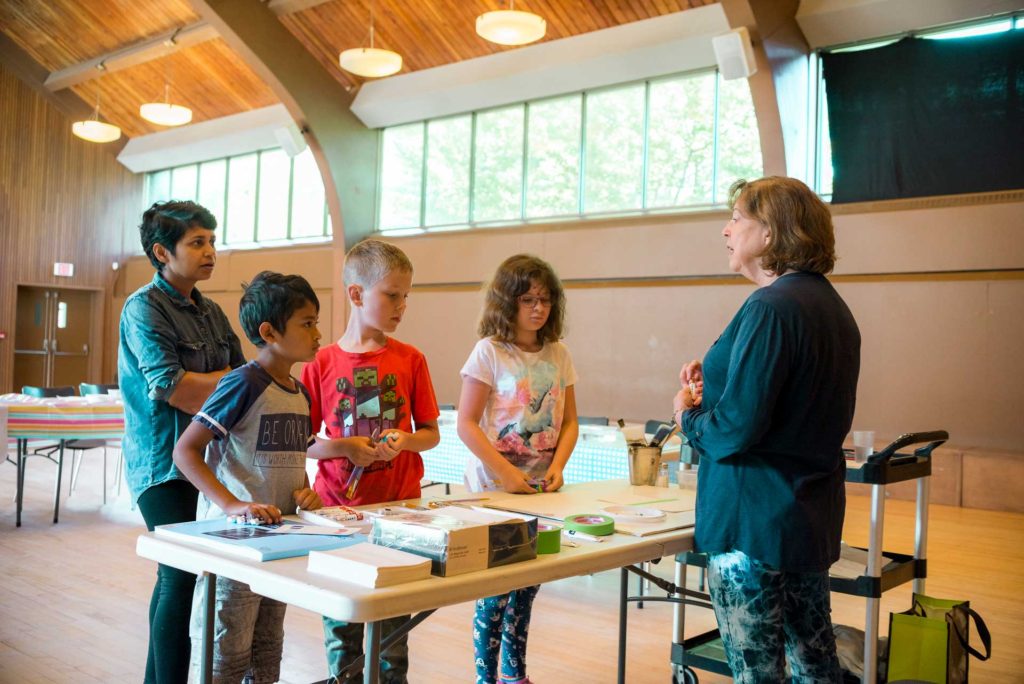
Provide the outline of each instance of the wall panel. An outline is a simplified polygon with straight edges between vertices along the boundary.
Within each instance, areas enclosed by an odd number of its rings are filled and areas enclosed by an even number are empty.
[[[78,139],[71,134],[71,121],[0,65],[0,256],[0,329],[8,334],[0,344],[0,392],[11,391],[16,297],[17,284],[93,289],[102,292],[101,313],[97,316],[93,348],[105,350],[85,381],[110,381],[114,378],[116,339],[109,338],[118,314],[112,310],[111,298],[117,274],[111,267],[114,261],[124,262],[132,248],[125,244],[126,236],[132,236],[140,214],[142,178],[127,171],[101,146]],[[74,263],[76,272],[72,278],[53,277],[53,263],[58,261]]]

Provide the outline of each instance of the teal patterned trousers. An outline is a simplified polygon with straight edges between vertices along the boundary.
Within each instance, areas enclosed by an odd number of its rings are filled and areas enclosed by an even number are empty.
[[[841,677],[830,613],[829,581],[827,571],[818,573],[796,573],[777,570],[738,551],[709,555],[708,566],[709,590],[731,670],[736,682],[743,684],[776,684],[780,682],[824,683],[841,682]]]

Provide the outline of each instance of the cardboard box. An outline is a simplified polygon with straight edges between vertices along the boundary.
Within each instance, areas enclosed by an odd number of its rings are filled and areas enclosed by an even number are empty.
[[[487,510],[451,506],[434,510],[413,511],[374,519],[371,537],[372,543],[413,553],[431,559],[431,573],[438,576],[450,576],[536,558],[537,519]]]

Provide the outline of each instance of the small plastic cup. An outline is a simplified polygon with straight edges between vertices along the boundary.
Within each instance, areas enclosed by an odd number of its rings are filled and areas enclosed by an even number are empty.
[[[696,490],[697,487],[698,469],[680,469],[678,472],[678,488],[684,490]]]
[[[874,448],[875,435],[874,431],[853,431],[854,458],[855,462],[862,463],[866,462],[867,458],[873,454]]]

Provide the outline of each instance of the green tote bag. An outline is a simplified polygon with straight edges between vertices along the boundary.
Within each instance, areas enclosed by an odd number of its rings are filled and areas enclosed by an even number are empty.
[[[888,682],[892,683],[901,681],[930,682],[938,684],[961,684],[968,681],[968,657],[973,656],[985,661],[991,656],[991,636],[982,618],[964,601],[938,599],[914,593],[912,609],[902,613],[890,613]],[[969,645],[969,624],[972,618],[985,651],[984,655]]]

